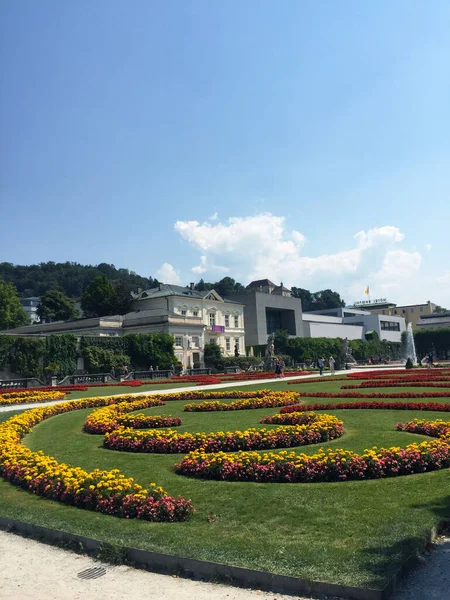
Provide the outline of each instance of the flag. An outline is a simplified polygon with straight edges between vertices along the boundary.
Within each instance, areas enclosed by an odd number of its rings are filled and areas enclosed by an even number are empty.
[[[369,287],[368,285],[365,291],[365,294],[368,295],[369,293]]]

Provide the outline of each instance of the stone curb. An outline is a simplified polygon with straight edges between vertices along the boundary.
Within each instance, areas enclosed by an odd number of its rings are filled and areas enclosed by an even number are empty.
[[[170,555],[133,548],[125,547],[123,556],[126,562],[153,572],[168,574],[175,573],[179,576],[194,579],[221,581],[228,584],[246,588],[254,588],[282,594],[324,596],[336,596],[350,600],[387,600],[398,587],[401,580],[418,562],[418,553],[410,556],[382,590],[370,589],[309,580],[233,566]],[[104,544],[98,540],[64,531],[36,525],[11,518],[0,517],[0,529],[52,544],[77,544],[84,552],[94,554],[101,550]],[[432,528],[423,544],[423,548],[437,536],[441,528],[450,522],[442,521],[437,528]]]

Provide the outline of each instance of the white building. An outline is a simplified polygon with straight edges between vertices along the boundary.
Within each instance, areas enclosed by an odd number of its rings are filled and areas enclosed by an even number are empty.
[[[187,287],[165,284],[161,284],[157,287],[149,289],[134,295],[134,307],[136,312],[159,309],[168,311],[172,317],[168,330],[175,338],[175,354],[185,368],[199,364],[203,364],[203,354],[204,344],[214,340],[221,348],[224,356],[234,356],[236,349],[240,355],[245,353],[244,304],[221,298],[219,294],[213,290],[201,291],[194,290],[194,283]],[[141,326],[140,331],[144,332]]]
[[[303,313],[303,325],[305,337],[326,337],[331,338],[336,337],[352,339],[365,339],[366,333],[373,331],[377,333],[380,339],[392,342],[401,342],[401,333],[406,330],[406,323],[404,317],[375,314],[368,311],[344,307]]]
[[[20,302],[25,311],[30,319],[30,323],[35,323],[39,321],[39,318],[37,314],[37,310],[39,306],[40,302],[40,297],[29,297],[27,298],[20,298]]]

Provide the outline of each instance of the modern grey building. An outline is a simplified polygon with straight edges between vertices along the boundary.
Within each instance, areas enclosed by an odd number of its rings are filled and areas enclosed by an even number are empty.
[[[450,312],[445,312],[443,313],[436,313],[420,316],[422,317],[418,320],[416,328],[420,330],[422,329],[441,328],[450,328]]]
[[[302,314],[302,306],[300,298],[291,297],[291,292],[281,284],[277,286],[268,279],[251,282],[244,293],[231,297],[234,301],[244,304],[244,313],[246,344],[248,346],[267,344],[268,335],[278,330],[286,330],[291,337],[303,337]]]

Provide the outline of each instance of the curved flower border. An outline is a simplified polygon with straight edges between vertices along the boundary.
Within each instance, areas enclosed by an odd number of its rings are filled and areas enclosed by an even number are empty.
[[[37,424],[55,415],[97,406],[103,406],[116,403],[124,398],[110,397],[86,399],[29,410],[0,424],[0,475],[13,484],[42,497],[49,498],[66,504],[123,518],[133,518],[151,521],[185,521],[192,515],[193,509],[192,502],[181,497],[175,498],[170,496],[161,488],[152,483],[145,489],[116,470],[104,471],[97,469],[91,472],[61,463],[41,452],[33,452],[22,444],[21,440]]]
[[[233,481],[241,481],[289,483],[310,483],[373,479],[422,473],[450,467],[450,422],[436,421],[416,421],[403,424],[399,422],[396,426],[396,430],[420,433],[439,438],[435,440],[411,444],[402,449],[398,447],[366,450],[360,455],[350,451],[341,449],[325,451],[321,449],[314,455],[298,454],[294,452],[283,451],[276,453],[241,452],[233,454],[221,452],[214,454],[208,454],[202,449],[194,451],[183,458],[175,467],[176,472],[183,475],[200,478]],[[293,422],[305,416],[294,412],[291,416]]]
[[[105,434],[103,446],[109,449],[121,451],[151,453],[184,453],[199,449],[205,452],[213,452],[241,450],[257,450],[292,447],[328,441],[341,436],[344,432],[343,423],[333,416],[325,414],[306,413],[303,417],[302,423],[294,426],[282,426],[275,429],[260,429],[250,428],[244,431],[224,432],[216,432],[178,433],[172,430],[160,430],[142,431],[123,427]]]

